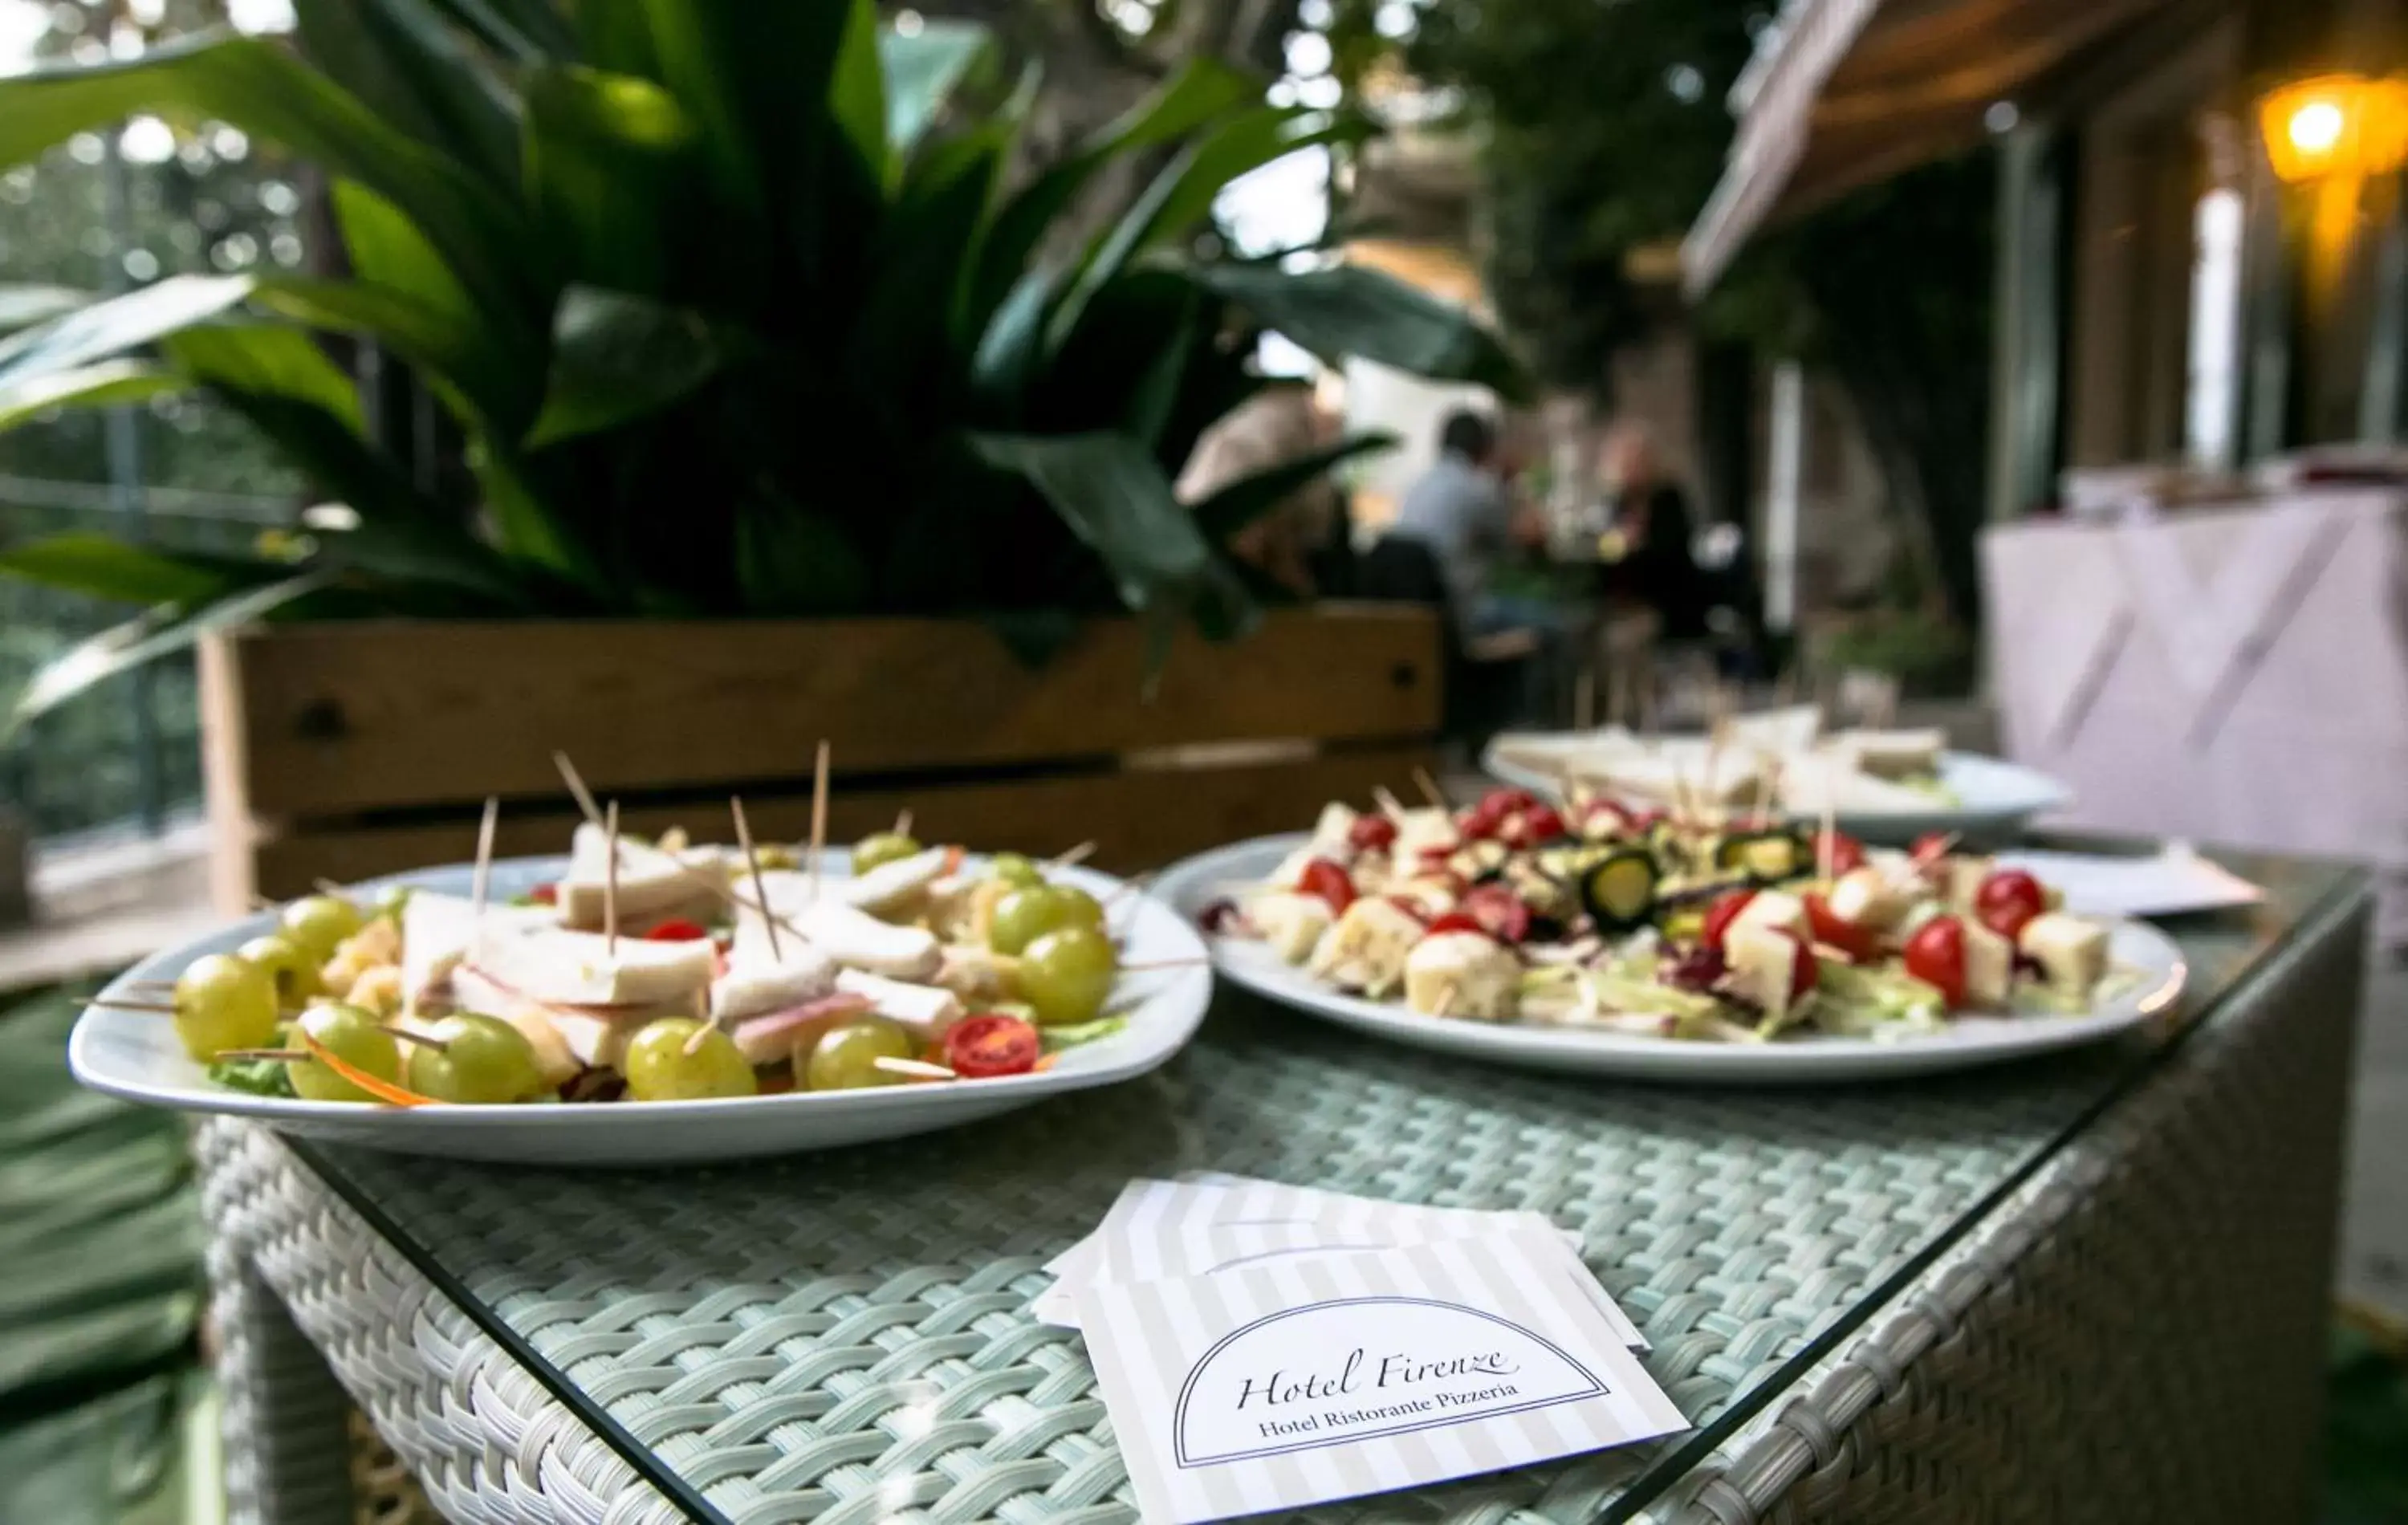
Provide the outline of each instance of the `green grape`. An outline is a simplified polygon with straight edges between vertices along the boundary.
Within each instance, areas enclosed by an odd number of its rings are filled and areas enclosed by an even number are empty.
[[[545,1089],[533,1045],[519,1029],[505,1020],[479,1014],[462,1013],[444,1017],[424,1029],[434,1043],[407,1043],[407,1083],[408,1089],[435,1100],[457,1103],[513,1103],[527,1101]]]
[[[804,1078],[808,1088],[814,1091],[860,1088],[900,1084],[906,1078],[880,1068],[875,1061],[881,1057],[908,1058],[917,1057],[911,1037],[896,1024],[881,1018],[866,1017],[832,1026],[820,1036],[808,1057]]]
[[[892,832],[882,832],[865,837],[853,848],[850,858],[853,874],[864,874],[885,864],[914,856],[923,851],[922,845],[910,837]]]
[[[357,907],[345,899],[322,895],[298,899],[286,907],[281,917],[283,935],[315,962],[322,963],[331,958],[339,944],[361,929],[365,920]]]
[[[380,1026],[376,1015],[358,1007],[326,1001],[306,1010],[294,1026],[344,1062],[378,1079],[398,1084],[403,1064],[398,1042]],[[296,1095],[305,1100],[333,1102],[369,1102],[377,1100],[317,1058],[289,1060],[288,1073]]]
[[[1093,928],[1072,926],[1051,931],[1030,942],[1021,956],[1015,979],[1020,998],[1036,1012],[1040,1026],[1072,1026],[1094,1020],[1100,1014],[1117,975],[1117,956],[1110,940]]]
[[[622,1067],[631,1098],[637,1101],[677,1101],[753,1096],[758,1092],[758,1079],[731,1037],[712,1027],[689,1054],[686,1047],[703,1025],[691,1018],[665,1017],[646,1025],[629,1043]]]
[[[1089,892],[1072,885],[1054,885],[1054,892],[1060,899],[1066,913],[1064,925],[1082,926],[1099,933],[1105,930],[1106,916],[1102,903]]]
[[[322,992],[318,962],[308,956],[287,936],[268,933],[243,943],[236,956],[267,973],[273,981],[280,1009],[290,1011],[298,1010]]]
[[[1005,852],[995,855],[991,865],[994,877],[1012,885],[1026,887],[1042,885],[1045,882],[1038,865],[1025,856],[1016,853]]]
[[[988,940],[993,951],[1015,957],[1039,936],[1069,924],[1076,912],[1061,891],[1051,885],[1041,884],[1010,890],[997,900],[990,920]]]
[[[189,965],[175,983],[172,1021],[180,1041],[194,1058],[207,1062],[224,1050],[263,1047],[276,1041],[279,1019],[276,981],[268,971],[236,956],[208,955]]]

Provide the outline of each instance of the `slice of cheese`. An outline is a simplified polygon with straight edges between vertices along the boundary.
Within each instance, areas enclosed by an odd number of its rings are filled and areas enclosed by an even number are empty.
[[[1422,922],[1385,899],[1356,899],[1321,937],[1309,964],[1313,973],[1379,1000],[1395,991],[1403,984],[1406,961],[1412,945],[1422,937]]]
[[[872,1014],[901,1025],[922,1042],[932,1042],[940,1038],[967,1014],[962,1000],[952,991],[939,986],[905,982],[848,969],[837,974],[837,990],[869,1000]]]
[[[1811,935],[1811,926],[1803,900],[1784,892],[1767,889],[1757,891],[1733,919],[1727,930],[1754,929],[1780,931],[1803,940]]]
[[[714,1018],[723,1022],[789,1009],[824,996],[835,988],[837,969],[828,955],[796,936],[783,935],[778,942],[778,956],[772,956],[765,943],[757,949],[732,949],[725,971],[711,983],[710,1010]]]
[[[1799,938],[1784,930],[1764,926],[1741,926],[1736,923],[1726,932],[1725,955],[1728,967],[1727,980],[1729,990],[1762,1009],[1767,1025],[1776,1027],[1787,1019],[1790,1009]]]
[[[407,1013],[437,997],[482,928],[497,935],[531,933],[554,926],[556,919],[552,907],[488,904],[480,920],[473,899],[420,889],[411,894],[402,908],[402,991]]]
[[[1832,913],[1848,923],[1876,931],[1887,930],[1900,920],[1913,904],[1913,899],[1880,870],[1868,864],[1847,871],[1834,884],[1826,900]]]
[[[1265,942],[1289,964],[1300,963],[1309,957],[1334,919],[1327,901],[1318,896],[1276,891],[1254,899],[1246,909],[1246,918],[1262,933]]]
[[[1404,967],[1404,992],[1408,1006],[1425,1014],[1492,1021],[1511,1020],[1517,1009],[1520,964],[1511,952],[1488,937],[1468,930],[1424,937],[1410,949]]]
[[[715,848],[691,848],[676,854],[622,837],[614,898],[621,929],[634,931],[673,916],[702,920],[718,914],[724,904],[729,879],[725,856]],[[604,928],[612,890],[609,881],[609,837],[601,827],[581,824],[573,835],[569,870],[556,887],[559,919],[569,928],[590,930]]]
[[[791,919],[794,927],[841,966],[910,982],[932,979],[941,967],[941,949],[936,935],[923,928],[885,922],[851,905],[825,899],[808,906]]]
[[[1967,1003],[1981,1008],[2004,1008],[2011,1002],[2014,948],[2009,940],[1969,916],[1962,919]]]
[[[2021,950],[2038,963],[2054,994],[2077,1001],[2087,998],[2108,971],[2108,931],[2102,924],[2052,911],[2032,918],[2022,927],[2017,939]]]

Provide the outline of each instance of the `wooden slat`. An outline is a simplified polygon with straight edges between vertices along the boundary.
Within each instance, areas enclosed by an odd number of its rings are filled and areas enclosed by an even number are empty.
[[[217,644],[208,715],[217,760],[236,770],[212,786],[239,817],[290,819],[545,792],[556,785],[551,753],[566,749],[597,787],[654,788],[802,776],[821,738],[833,740],[840,768],[855,771],[1024,763],[1230,739],[1404,740],[1434,735],[1441,706],[1438,631],[1426,611],[1369,607],[1275,612],[1252,639],[1217,648],[1182,637],[1151,702],[1143,698],[1141,634],[1131,621],[1097,622],[1042,669],[1025,668],[986,628],[967,621],[324,624],[234,634]]]
[[[985,850],[1011,848],[1048,856],[1090,838],[1097,842],[1096,865],[1123,872],[1154,869],[1197,851],[1248,837],[1311,827],[1322,804],[1334,798],[1367,803],[1375,785],[1409,794],[1415,768],[1435,768],[1434,752],[1416,744],[1264,764],[1213,769],[1146,770],[957,785],[909,793],[837,791],[831,801],[831,840],[843,842],[888,827],[903,807],[913,810],[915,834],[926,842],[958,842]],[[235,847],[224,856],[240,868],[217,881],[222,908],[238,911],[253,892],[284,898],[304,892],[321,877],[345,883],[407,869],[467,860],[473,854],[476,827],[473,811],[450,823],[399,827],[303,829],[258,842],[247,854]],[[505,813],[497,836],[498,851],[509,856],[564,853],[578,816],[564,799],[555,807]],[[725,809],[697,806],[633,809],[624,816],[626,829],[651,834],[679,824],[700,840],[731,840]],[[757,837],[794,842],[809,835],[808,791],[778,796],[747,795],[747,813]]]

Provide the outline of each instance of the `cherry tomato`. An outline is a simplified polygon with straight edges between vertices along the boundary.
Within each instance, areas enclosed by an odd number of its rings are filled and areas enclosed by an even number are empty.
[[[1502,813],[1491,812],[1484,805],[1475,807],[1462,813],[1456,824],[1459,839],[1464,842],[1484,841],[1497,837],[1502,829],[1505,817]]]
[[[1834,879],[1861,866],[1865,861],[1865,853],[1862,843],[1853,837],[1835,829],[1831,832],[1828,847],[1828,873]],[[1814,845],[1819,856],[1827,851],[1818,827]]]
[[[1908,942],[1902,954],[1906,973],[1937,988],[1949,1009],[1962,1008],[1966,1000],[1966,962],[1964,927],[1956,917],[1945,915],[1935,917],[1919,928]]]
[[[1742,888],[1726,893],[1710,905],[1703,918],[1699,940],[1703,946],[1719,954],[1725,951],[1725,940],[1730,924],[1753,899],[1756,892],[1751,888]]]
[[[1035,1028],[1015,1016],[987,1012],[964,1018],[948,1030],[943,1041],[943,1062],[964,1079],[988,1078],[1026,1072],[1034,1068],[1040,1051],[1040,1039]]]
[[[1984,925],[2014,942],[2025,924],[2045,912],[2048,900],[2044,889],[2031,874],[2021,870],[2006,869],[1994,871],[1985,876],[1975,893],[1975,913]]]
[[[1529,791],[1514,787],[1500,787],[1490,791],[1481,801],[1478,809],[1492,813],[1499,817],[1517,813],[1526,813],[1539,807],[1540,801]]]
[[[1520,897],[1505,885],[1492,884],[1476,886],[1464,895],[1461,911],[1475,919],[1482,928],[1499,942],[1516,945],[1527,938],[1532,914]]]
[[[1791,937],[1793,949],[1791,987],[1789,999],[1793,1003],[1813,989],[1819,978],[1818,969],[1812,950],[1803,941]]]
[[[528,899],[537,904],[557,904],[558,893],[558,885],[552,882],[537,885],[528,895]]]
[[[1348,844],[1358,850],[1376,850],[1388,848],[1398,837],[1398,827],[1390,817],[1381,813],[1358,815],[1348,830]]]
[[[1541,805],[1525,813],[1522,818],[1522,844],[1535,847],[1553,842],[1566,835],[1569,828],[1563,817],[1555,809]]]
[[[1863,962],[1878,951],[1878,939],[1873,929],[1862,927],[1839,915],[1821,893],[1810,891],[1802,897],[1814,940],[1840,950],[1853,961]]]
[[[1424,933],[1424,937],[1434,937],[1444,933],[1468,932],[1494,938],[1494,933],[1471,914],[1459,910],[1450,912],[1428,923]]]
[[[697,923],[684,918],[670,918],[655,925],[643,935],[646,941],[673,942],[699,941],[710,938],[710,930]]]
[[[1309,862],[1302,872],[1299,889],[1301,893],[1319,897],[1328,904],[1333,914],[1342,914],[1356,898],[1350,876],[1344,868],[1325,858],[1314,858]]]

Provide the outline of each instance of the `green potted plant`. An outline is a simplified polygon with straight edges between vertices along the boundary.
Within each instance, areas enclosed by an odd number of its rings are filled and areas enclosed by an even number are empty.
[[[1514,387],[1514,367],[1489,334],[1455,310],[1370,270],[1198,256],[1194,237],[1231,179],[1296,149],[1359,138],[1358,120],[1264,104],[1259,83],[1212,64],[1188,66],[1136,108],[1031,179],[1010,175],[1033,82],[979,112],[953,106],[962,83],[990,70],[987,37],[964,25],[882,29],[870,3],[733,5],[697,0],[297,0],[299,50],[269,38],[213,35],[130,60],[0,80],[0,166],[136,112],[223,120],[322,167],[349,276],[176,277],[0,337],[0,427],[62,405],[115,403],[197,386],[251,421],[344,509],[246,557],[203,556],[76,536],[0,547],[0,569],[150,607],[36,678],[18,711],[36,714],[112,672],[219,631],[272,629],[218,646],[209,747],[211,799],[255,820],[331,804],[260,777],[264,721],[250,715],[241,643],[323,634],[335,621],[408,618],[388,640],[491,626],[495,664],[555,621],[606,621],[584,638],[639,654],[652,622],[934,618],[1034,649],[1082,639],[1140,648],[1156,670],[1182,622],[1223,639],[1256,622],[1255,595],[1221,548],[1230,534],[1311,476],[1377,441],[1347,440],[1182,506],[1169,483],[1201,431],[1256,390],[1250,335],[1268,326],[1326,358],[1365,357],[1431,376]],[[379,446],[322,333],[367,336],[409,365],[464,439],[475,500],[443,502]],[[1067,257],[1046,257],[1047,237],[1099,171],[1128,154],[1168,154],[1128,211]],[[457,798],[523,787],[542,737],[441,785]],[[609,784],[710,783],[709,765],[628,769],[595,755],[588,766]],[[358,738],[298,699],[297,744]],[[841,660],[843,624],[813,626],[814,660]],[[349,810],[432,803],[431,783],[413,795],[341,800]],[[1121,611],[1138,617],[1125,632],[1079,623]],[[758,646],[768,624],[717,638]],[[357,652],[360,630],[319,649]]]

